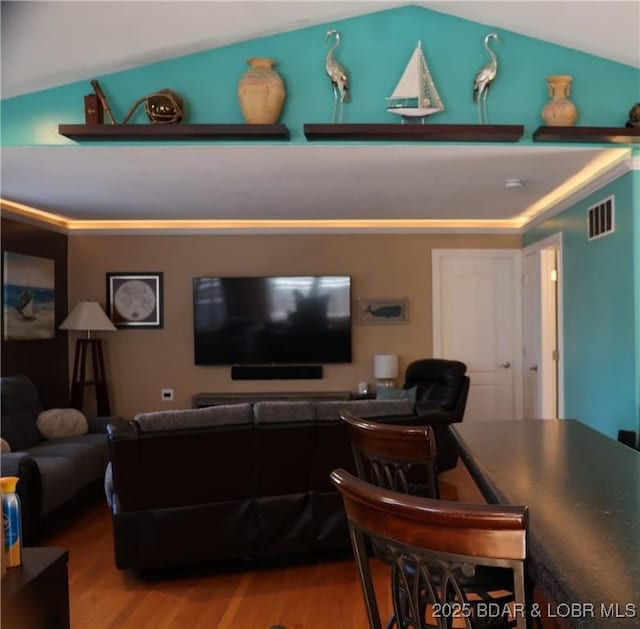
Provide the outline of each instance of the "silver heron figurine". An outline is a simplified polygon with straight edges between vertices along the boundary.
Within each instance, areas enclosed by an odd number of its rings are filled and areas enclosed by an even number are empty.
[[[332,29],[326,32],[325,43],[332,37],[336,39],[327,53],[325,61],[325,70],[331,81],[334,94],[334,105],[332,119],[333,123],[342,122],[342,107],[344,103],[349,102],[349,78],[346,70],[334,57],[334,53],[340,42],[340,35],[337,30]]]
[[[474,102],[478,104],[478,111],[480,124],[488,124],[488,118],[486,102],[489,88],[497,75],[498,61],[496,54],[491,49],[489,45],[491,40],[495,40],[500,43],[499,36],[493,32],[487,35],[484,40],[484,46],[490,58],[489,62],[477,73],[474,80],[473,89]]]

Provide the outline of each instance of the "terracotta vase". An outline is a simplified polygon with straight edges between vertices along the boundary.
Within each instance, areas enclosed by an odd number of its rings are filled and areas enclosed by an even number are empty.
[[[541,113],[544,121],[547,126],[574,126],[578,113],[576,107],[569,99],[572,77],[567,75],[555,75],[547,77],[547,81],[549,92],[551,99],[544,107]]]
[[[238,96],[240,105],[245,122],[249,124],[273,124],[277,122],[280,115],[285,97],[285,88],[282,78],[272,67],[275,61],[267,58],[253,58],[246,61],[250,67],[243,75],[238,84]]]

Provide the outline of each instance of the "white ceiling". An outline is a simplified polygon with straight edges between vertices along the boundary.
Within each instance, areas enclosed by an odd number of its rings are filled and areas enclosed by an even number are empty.
[[[320,145],[269,146],[250,151],[243,146],[194,146],[164,147],[161,161],[157,149],[148,146],[119,149],[115,160],[112,147],[55,147],[6,149],[3,161],[3,196],[65,216],[72,220],[166,219],[252,220],[267,219],[511,219],[601,155],[604,150],[590,148],[454,146],[392,145],[374,149],[361,145],[336,147]],[[505,179],[524,177],[522,189],[505,190]]]
[[[149,219],[372,218],[511,218],[549,193],[603,152],[597,149],[579,148],[498,146],[494,147],[405,145],[363,146],[284,145],[255,146],[164,146],[162,161],[150,146],[2,148],[2,197],[76,219],[133,218]],[[408,3],[358,0],[331,2],[304,0],[277,2],[266,0],[219,2],[173,1],[102,2],[56,1],[2,2],[2,97],[8,97],[255,37]],[[415,3],[640,67],[640,2],[632,1],[441,1]],[[510,178],[525,179],[521,190],[504,190],[504,181]]]

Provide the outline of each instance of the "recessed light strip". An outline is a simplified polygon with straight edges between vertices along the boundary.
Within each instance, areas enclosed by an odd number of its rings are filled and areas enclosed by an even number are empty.
[[[220,220],[74,220],[5,199],[0,199],[2,208],[19,215],[64,228],[70,232],[79,231],[181,231],[214,230],[218,231],[301,230],[382,230],[395,229],[399,230],[422,229],[488,229],[492,230],[507,229],[517,229],[521,223],[517,220],[449,220],[403,219],[399,220],[347,219],[326,220],[322,219]]]
[[[622,162],[629,159],[631,155],[631,150],[616,148],[605,151],[594,159],[575,175],[568,179],[550,193],[527,208],[518,218],[523,226],[527,224],[535,218],[559,205],[562,201],[575,194],[581,189],[585,188],[589,183],[606,172],[613,169]]]
[[[517,227],[514,221],[490,220],[348,220],[341,219],[331,220],[310,219],[303,220],[281,220],[148,220],[104,221],[74,221],[68,225],[69,231],[94,229],[101,230],[195,230],[199,229],[220,230],[292,230],[361,229],[365,230],[394,229],[420,229],[433,228],[442,229],[465,228],[498,228],[505,229]]]
[[[23,217],[41,221],[70,232],[123,231],[131,232],[142,231],[196,231],[201,230],[239,232],[274,231],[288,231],[358,230],[367,231],[402,230],[481,230],[496,231],[501,230],[520,231],[529,223],[583,188],[596,178],[631,156],[631,151],[618,149],[608,150],[595,159],[577,174],[514,218],[501,220],[400,219],[386,220],[360,219],[356,220],[338,219],[331,220],[315,219],[245,220],[75,220],[5,199],[0,198],[0,207]]]
[[[0,208],[11,212],[15,214],[47,223],[60,228],[69,229],[70,219],[63,216],[44,211],[33,207],[6,199],[0,197]]]

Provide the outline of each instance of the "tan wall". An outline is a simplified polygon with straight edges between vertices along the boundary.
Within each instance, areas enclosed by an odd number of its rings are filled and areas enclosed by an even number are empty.
[[[81,299],[96,300],[106,305],[106,272],[134,272],[162,271],[164,275],[164,329],[124,330],[104,334],[112,412],[129,418],[141,411],[190,407],[192,394],[199,392],[287,391],[355,391],[358,381],[372,382],[372,358],[375,353],[398,353],[401,373],[411,360],[430,356],[432,348],[431,281],[431,249],[436,248],[521,248],[521,236],[515,235],[184,235],[108,236],[78,235],[69,237],[69,307]],[[231,381],[229,366],[194,366],[192,315],[192,277],[204,275],[271,275],[293,275],[352,275],[352,298],[409,298],[409,323],[393,325],[353,324],[353,364],[325,365],[322,380]],[[160,401],[161,388],[174,388],[174,402]]]

